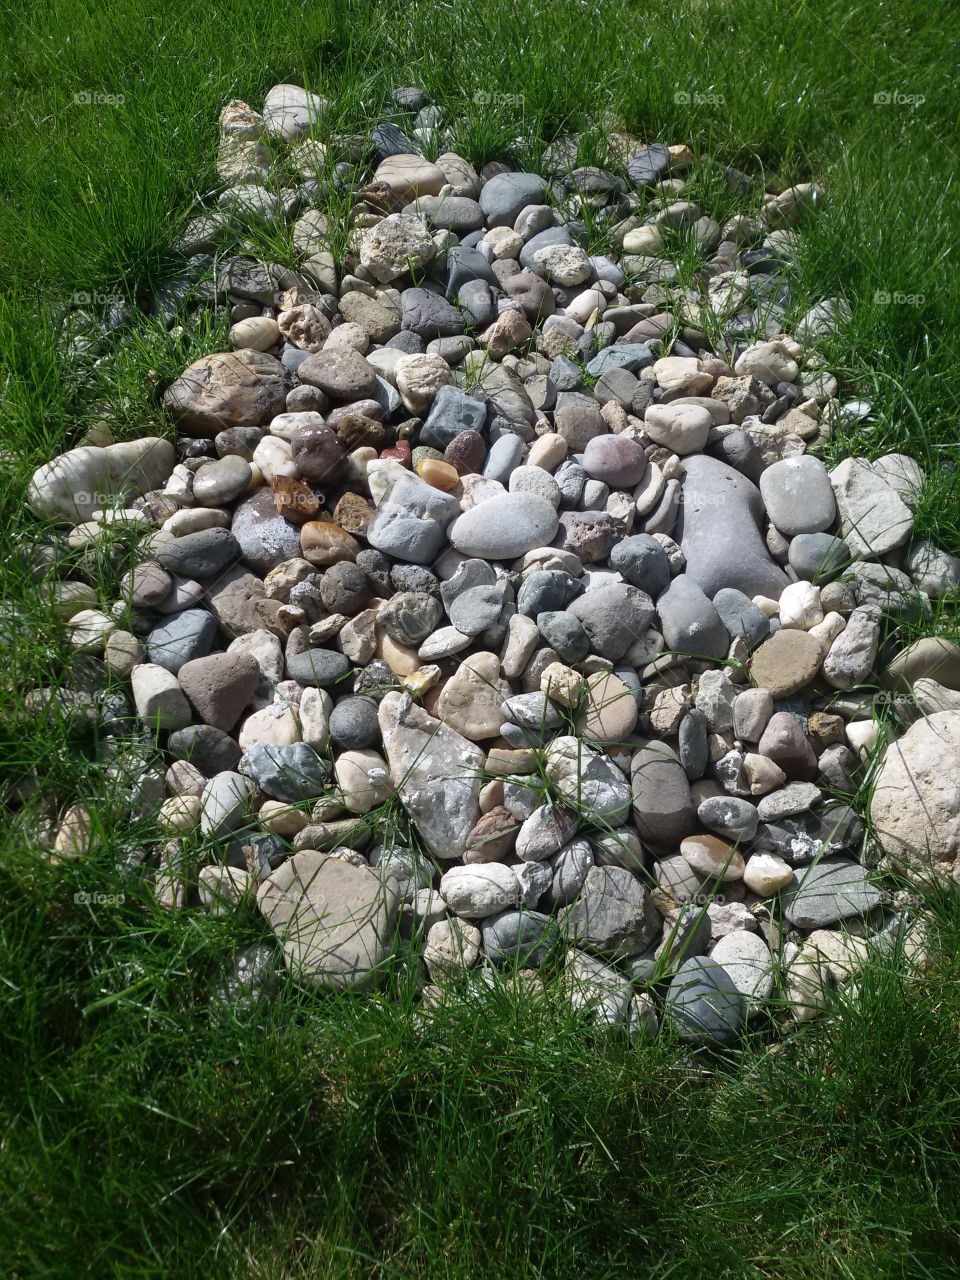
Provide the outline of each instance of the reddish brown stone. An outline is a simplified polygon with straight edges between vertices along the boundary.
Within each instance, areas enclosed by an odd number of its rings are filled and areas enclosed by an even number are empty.
[[[473,431],[463,431],[454,437],[444,451],[443,460],[454,467],[460,475],[480,473],[486,456],[486,445],[480,433]]]
[[[301,524],[314,518],[321,509],[321,501],[304,482],[288,476],[276,475],[271,480],[274,504],[278,514],[293,523]]]
[[[412,448],[410,442],[405,439],[400,439],[393,445],[381,450],[380,454],[381,458],[395,461],[406,467],[411,467],[412,457]]]

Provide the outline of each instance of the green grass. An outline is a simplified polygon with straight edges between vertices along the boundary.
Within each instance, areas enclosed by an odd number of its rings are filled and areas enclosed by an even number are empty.
[[[176,269],[172,235],[212,184],[218,110],[232,96],[259,105],[272,82],[295,79],[332,100],[327,131],[352,131],[377,118],[390,85],[420,83],[453,118],[457,148],[476,164],[504,156],[534,168],[553,137],[579,130],[582,162],[605,160],[607,115],[642,138],[689,142],[697,152],[763,175],[776,188],[815,176],[827,195],[822,212],[805,230],[790,319],[824,296],[845,295],[853,315],[824,353],[846,396],[871,399],[875,420],[836,436],[832,455],[906,450],[926,467],[917,530],[959,552],[960,277],[957,272],[955,36],[938,6],[735,0],[405,2],[238,0],[226,8],[172,0],[59,0],[37,9],[5,10],[0,158],[0,314],[4,667],[0,759],[20,801],[7,812],[0,863],[0,1258],[11,1276],[465,1277],[492,1270],[511,1277],[853,1277],[953,1275],[960,1238],[959,908],[953,895],[934,900],[930,972],[910,982],[879,960],[828,1016],[797,1031],[775,1049],[760,1035],[739,1056],[694,1064],[669,1040],[634,1047],[596,1032],[562,1005],[502,986],[470,990],[425,1021],[408,978],[396,973],[380,997],[320,999],[283,984],[269,1002],[232,1013],[209,1001],[226,953],[262,937],[254,918],[163,912],[123,866],[160,842],[155,827],[127,816],[95,760],[103,745],[84,723],[31,710],[25,692],[68,677],[65,635],[32,562],[38,530],[23,509],[29,473],[103,418],[119,438],[164,429],[156,392],[198,354],[223,348],[223,321],[177,336],[143,319],[99,353],[67,355],[59,338],[64,309],[80,295],[145,299]],[[55,868],[39,857],[35,821],[92,796],[102,843],[87,859]],[[111,554],[84,568],[107,597],[131,553],[120,534]],[[707,213],[724,216],[724,194],[704,169],[696,192]],[[944,608],[924,628],[956,634],[955,609]],[[882,92],[914,100],[875,103]]]

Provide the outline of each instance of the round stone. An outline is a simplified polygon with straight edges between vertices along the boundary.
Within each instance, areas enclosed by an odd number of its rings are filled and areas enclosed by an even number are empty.
[[[372,396],[377,389],[376,371],[360,353],[349,347],[333,347],[310,355],[300,364],[297,372],[301,383],[317,387],[336,400],[352,402]]]
[[[494,497],[471,508],[456,519],[449,529],[449,540],[455,549],[466,555],[495,561],[515,558],[536,547],[549,544],[557,533],[558,519],[556,510],[548,500],[535,495],[509,493]]]
[[[348,697],[337,703],[330,714],[329,725],[331,738],[340,747],[353,750],[366,748],[380,741],[380,733],[376,704],[372,699],[364,697]]]
[[[808,453],[775,462],[764,470],[760,477],[759,486],[770,521],[786,537],[823,532],[830,527],[836,517],[836,505],[829,474],[821,460]]]
[[[217,461],[203,464],[194,475],[193,496],[197,505],[205,507],[218,507],[227,504],[247,491],[250,486],[252,475],[250,464],[239,456],[229,455]]]
[[[584,451],[583,466],[588,475],[607,484],[612,488],[627,489],[639,484],[643,479],[649,465],[646,453],[636,441],[622,435],[598,435],[589,440]]]
[[[823,647],[818,639],[806,632],[794,629],[786,629],[774,633],[756,649],[751,660],[751,676],[755,685],[768,690],[776,698],[782,698],[798,692],[813,680],[820,668],[824,655]]]

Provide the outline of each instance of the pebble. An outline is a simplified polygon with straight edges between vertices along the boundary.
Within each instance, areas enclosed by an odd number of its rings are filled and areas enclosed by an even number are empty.
[[[770,520],[786,537],[823,532],[831,527],[836,515],[836,506],[830,476],[821,460],[808,454],[786,458],[765,469],[760,478],[760,491]]]
[[[447,532],[451,543],[462,554],[492,560],[513,559],[536,547],[549,543],[556,533],[558,526],[557,512],[547,499],[533,495],[508,493],[483,502],[460,515]]]

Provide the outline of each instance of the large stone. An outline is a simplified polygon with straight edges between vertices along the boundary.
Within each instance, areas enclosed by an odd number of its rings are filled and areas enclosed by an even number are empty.
[[[97,511],[118,501],[123,503],[152,489],[160,488],[170,476],[175,460],[173,443],[160,437],[151,436],[132,441],[125,441],[103,447],[84,445],[59,456],[35,471],[28,488],[27,501],[37,515],[51,520],[75,523],[88,520]]]
[[[258,426],[284,411],[291,384],[289,373],[279,361],[270,355],[249,349],[209,355],[194,361],[170,386],[163,396],[164,405],[173,416],[184,434],[212,438],[222,431],[231,427]]]
[[[817,673],[824,655],[824,648],[818,639],[806,632],[795,629],[777,631],[760,645],[753,655],[751,662],[751,676],[757,687],[768,689],[775,698],[785,697],[798,692],[813,680]]]
[[[300,528],[277,513],[270,488],[263,488],[238,506],[234,512],[231,529],[246,562],[255,572],[264,575],[283,562],[300,555]]]
[[[298,366],[297,372],[301,383],[317,387],[336,400],[350,402],[373,397],[377,387],[376,371],[360,352],[350,347],[334,346],[311,355]]]
[[[369,988],[380,978],[394,942],[400,895],[393,877],[382,878],[375,870],[309,849],[294,854],[264,881],[257,892],[257,905],[281,942],[285,964],[293,977],[306,985],[336,990]]]
[[[532,173],[510,172],[496,175],[483,185],[479,198],[480,206],[490,227],[503,226],[513,226],[522,210],[529,205],[537,205],[543,203],[546,193],[546,183],[543,177]]]
[[[915,722],[902,738],[888,746],[877,775],[870,807],[870,814],[876,836],[888,855],[911,862],[955,865],[960,856],[960,711],[948,710],[936,713]]]
[[[656,603],[663,635],[667,648],[679,653],[690,654],[702,658],[725,658],[729,649],[730,637],[717,609],[697,582],[687,574],[678,574]]]
[[[497,862],[452,868],[441,876],[439,893],[453,913],[471,919],[480,919],[495,915],[504,910],[518,905],[520,888],[518,880],[511,868]]]
[[[683,961],[671,979],[665,1002],[665,1013],[680,1039],[698,1046],[728,1046],[734,1044],[742,1031],[747,1011],[746,999],[724,968],[711,958],[694,956]]]
[[[445,530],[460,509],[456,498],[437,489],[415,476],[409,474],[392,483],[378,505],[368,527],[366,536],[370,546],[397,559],[416,564],[427,564],[437,556],[443,547]]]
[[[771,522],[785,536],[823,532],[831,527],[836,513],[836,506],[829,475],[821,460],[811,455],[800,455],[775,462],[762,473],[759,484],[761,494]]]
[[[676,754],[665,742],[648,741],[634,753],[631,769],[634,820],[641,839],[662,847],[673,847],[696,830],[697,823],[690,783]]]
[[[181,687],[202,720],[206,723],[224,731],[232,729],[255,692],[260,680],[261,670],[255,658],[243,652],[213,654],[189,661],[182,666],[177,675]]]
[[[871,912],[882,903],[883,897],[880,891],[868,881],[866,870],[860,865],[845,858],[826,858],[796,873],[796,885],[783,894],[785,917],[789,923],[799,928],[812,929],[825,927],[840,921],[859,918]]]
[[[563,914],[562,929],[568,940],[586,951],[623,958],[644,951],[653,943],[660,930],[660,919],[647,887],[627,868],[615,866],[594,866],[587,873],[583,888],[578,898]]]
[[[392,781],[404,806],[428,848],[437,858],[448,860],[460,858],[467,848],[470,834],[480,817],[479,794],[484,781],[482,772],[485,756],[483,750],[417,706],[409,695],[390,692],[380,703],[379,721]]]
[[[852,457],[843,460],[830,474],[841,524],[841,533],[853,556],[874,560],[903,545],[912,532],[913,514],[896,489],[877,473],[865,459]]]
[[[622,583],[613,583],[590,589],[569,604],[567,611],[581,622],[590,641],[593,652],[612,661],[617,661],[625,656],[629,649],[645,634],[654,616],[654,606],[649,596],[638,588]]]
[[[549,544],[557,532],[558,518],[553,504],[545,498],[532,494],[509,493],[496,496],[471,508],[456,519],[449,530],[449,539],[454,548],[465,555],[491,560],[513,559],[537,547]]]
[[[406,274],[415,272],[426,265],[434,257],[436,250],[428,229],[420,217],[404,213],[389,215],[363,233],[360,246],[360,262],[379,283],[386,284]]]
[[[683,460],[682,502],[674,535],[686,558],[686,572],[711,599],[724,587],[735,587],[749,596],[764,595],[777,599],[788,584],[788,577],[770,558],[760,531],[764,510],[759,490],[749,479],[726,464],[700,453]]]
[[[471,741],[479,741],[498,736],[508,716],[499,682],[500,663],[496,654],[481,651],[467,657],[444,687],[436,706],[437,713],[444,723]]]
[[[256,744],[244,753],[239,765],[240,774],[256,783],[260,790],[270,798],[290,803],[317,797],[322,793],[330,774],[329,762],[321,758],[314,749],[303,741],[285,744],[269,743]]]

